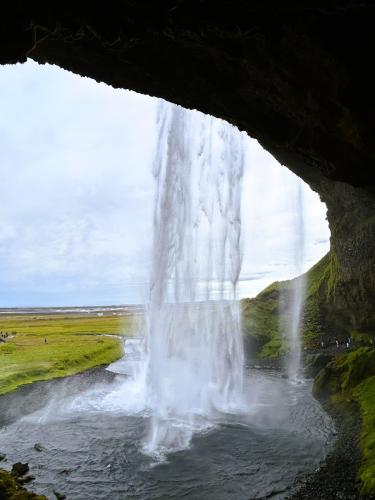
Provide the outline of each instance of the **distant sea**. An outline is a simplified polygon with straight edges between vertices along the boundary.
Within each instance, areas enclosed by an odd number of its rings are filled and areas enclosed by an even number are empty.
[[[148,289],[147,284],[133,284],[123,287],[113,293],[109,290],[104,290],[102,294],[91,295],[90,293],[78,294],[74,291],[71,297],[68,293],[62,294],[40,293],[24,291],[21,298],[10,294],[0,301],[0,314],[58,314],[62,313],[69,314],[95,314],[99,313],[116,315],[118,313],[122,315],[128,309],[130,314],[134,314],[138,310],[143,310],[143,306],[147,303]],[[275,280],[274,276],[241,278],[237,287],[237,298],[253,297]],[[210,296],[211,300],[220,299],[220,290],[213,284]],[[205,284],[201,283],[201,293],[196,300],[205,300]],[[231,299],[231,288],[228,284],[224,298]]]

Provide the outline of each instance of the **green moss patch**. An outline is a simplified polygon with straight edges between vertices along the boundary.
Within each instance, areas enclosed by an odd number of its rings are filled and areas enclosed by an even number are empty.
[[[362,420],[361,437],[362,463],[359,473],[359,478],[361,485],[361,494],[375,494],[375,376],[372,376],[356,387],[354,391],[354,395],[360,404]]]
[[[242,315],[243,329],[253,352],[258,352],[262,356],[277,356],[281,348],[282,342],[281,336],[279,334],[278,319],[278,289],[276,284],[274,284],[265,290],[254,299],[244,299],[242,302]]]
[[[8,472],[3,469],[0,469],[0,499],[15,500],[48,500],[44,495],[40,495],[30,492],[23,488],[19,480],[14,476]]]
[[[330,397],[331,401],[335,403],[350,399],[354,399],[358,402],[361,413],[361,465],[358,475],[361,494],[375,495],[375,349],[367,348],[360,348],[354,351],[336,358],[321,371],[315,381],[313,390],[315,397]]]

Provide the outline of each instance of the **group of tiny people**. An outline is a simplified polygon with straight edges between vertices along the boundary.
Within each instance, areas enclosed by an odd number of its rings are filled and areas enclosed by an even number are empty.
[[[0,331],[0,342],[5,342],[8,337],[16,335],[16,332],[4,332]],[[45,345],[46,344],[48,343],[47,338],[44,339],[44,340]]]
[[[336,337],[333,342],[329,337],[326,342],[323,338],[321,338],[320,345],[322,349],[327,348],[331,346],[336,346],[336,348],[345,347],[350,350],[353,346],[353,340],[351,337],[347,337],[345,340],[340,342],[338,338]],[[374,338],[370,338],[369,342],[371,346],[375,346],[375,336]],[[363,342],[360,343],[363,344]]]
[[[322,337],[321,339],[320,345],[322,349],[323,348],[330,347],[328,346],[334,345],[338,348],[340,347],[340,342],[337,337],[333,340],[335,341],[333,343],[329,337],[326,343]],[[347,350],[351,348],[353,344],[352,339],[351,337],[347,337],[345,341],[341,343],[341,345],[342,345],[346,346]]]
[[[10,333],[8,332],[2,332],[1,330],[0,335],[0,342],[5,342],[5,340],[9,337]],[[16,332],[12,332],[13,334]]]

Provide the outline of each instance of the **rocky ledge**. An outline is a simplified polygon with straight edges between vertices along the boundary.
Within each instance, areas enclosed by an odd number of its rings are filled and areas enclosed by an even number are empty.
[[[24,485],[35,479],[34,477],[28,474],[29,470],[28,464],[17,463],[12,466],[11,473],[5,470],[0,468],[0,499],[13,500],[48,500],[44,495],[39,495],[35,493],[27,491]],[[0,455],[4,461],[5,457],[6,456]]]

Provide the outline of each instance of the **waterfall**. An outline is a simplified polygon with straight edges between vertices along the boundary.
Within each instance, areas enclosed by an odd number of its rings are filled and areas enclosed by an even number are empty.
[[[294,233],[295,237],[294,244],[294,252],[295,274],[298,276],[292,282],[291,298],[290,302],[289,319],[287,329],[290,351],[288,362],[287,371],[288,375],[291,380],[298,380],[300,375],[301,367],[302,344],[301,337],[301,322],[304,304],[304,298],[306,285],[305,280],[305,276],[302,274],[303,270],[305,239],[304,216],[303,191],[302,181],[297,178],[296,183],[296,194],[295,198],[296,202],[294,209]]]
[[[156,187],[154,204],[152,265],[149,303],[146,316],[146,376],[147,398],[151,413],[151,427],[144,446],[146,453],[160,455],[187,447],[194,433],[210,427],[220,413],[237,412],[242,403],[243,369],[243,352],[239,303],[236,299],[236,287],[240,272],[242,259],[241,236],[241,191],[243,172],[243,135],[234,127],[223,121],[161,101],[158,111],[158,134],[153,171]]]

